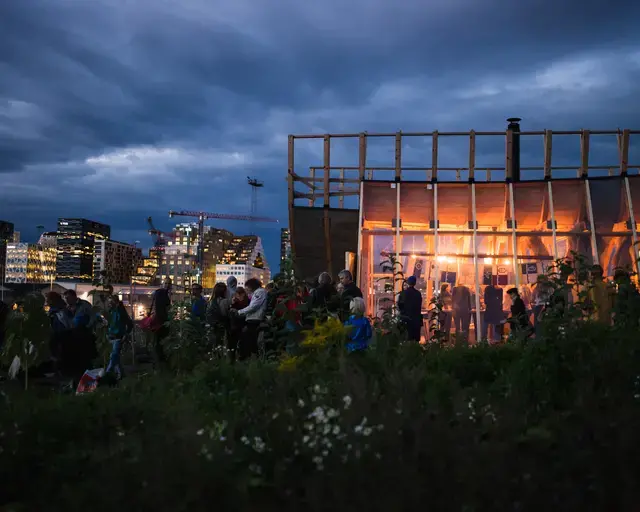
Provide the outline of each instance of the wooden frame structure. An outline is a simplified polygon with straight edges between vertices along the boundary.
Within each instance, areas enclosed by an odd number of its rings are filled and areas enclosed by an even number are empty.
[[[505,185],[505,219],[516,219],[516,211],[514,184],[534,182],[547,182],[545,199],[548,203],[554,257],[558,257],[557,238],[568,234],[558,230],[554,205],[554,183],[568,179],[556,177],[558,172],[575,171],[575,178],[569,178],[572,182],[584,181],[588,226],[595,226],[591,192],[595,182],[603,177],[618,177],[622,183],[629,222],[627,232],[598,233],[599,236],[627,235],[631,237],[635,248],[639,242],[634,213],[640,210],[640,197],[635,197],[638,203],[634,209],[629,177],[640,174],[640,163],[629,164],[630,137],[640,135],[640,130],[519,131],[518,119],[514,119],[507,130],[492,132],[471,131],[467,132],[369,133],[306,135],[290,135],[288,157],[288,195],[292,251],[296,257],[296,243],[295,216],[300,207],[322,209],[324,227],[321,238],[316,234],[319,247],[323,247],[327,270],[333,274],[339,270],[332,256],[331,216],[333,211],[345,209],[345,197],[358,196],[357,244],[358,258],[357,263],[358,275],[361,269],[360,256],[363,234],[376,234],[375,230],[363,230],[363,191],[367,182],[389,182],[397,194],[396,208],[392,226],[396,240],[396,256],[400,256],[401,236],[423,234],[433,235],[435,240],[434,253],[439,254],[439,238],[448,233],[439,227],[438,200],[438,185],[468,182],[470,191],[469,220],[473,227],[468,234],[473,235],[474,257],[477,272],[478,249],[476,237],[488,234],[479,229],[476,220],[476,184],[501,183]],[[409,230],[402,226],[400,207],[400,190],[409,184],[413,186],[422,183],[432,186],[434,200],[433,213],[435,221],[433,227],[427,230]],[[323,139],[323,165],[311,166],[306,176],[295,167],[295,141],[303,139]],[[468,162],[465,167],[444,167],[439,165],[439,141],[444,138],[466,138],[468,142]],[[504,166],[478,167],[476,163],[477,139],[486,137],[503,138],[505,142]],[[409,138],[431,139],[431,160],[422,167],[403,167],[403,141]],[[560,137],[578,136],[580,145],[580,159],[574,166],[557,166],[553,164],[553,142]],[[367,160],[367,142],[373,138],[385,138],[395,143],[393,166],[369,166]],[[331,141],[338,139],[358,139],[358,166],[335,166],[331,159]],[[536,167],[520,167],[520,142],[531,136],[543,137],[544,165]],[[592,163],[592,140],[597,137],[616,138],[618,161],[600,165]],[[517,229],[516,222],[510,221],[504,234],[509,235],[512,243],[513,265],[517,265],[517,237],[528,236],[526,232]],[[589,229],[593,262],[598,264],[596,229]],[[393,172],[393,179],[381,179],[379,170]],[[521,179],[521,172],[534,172],[536,179]],[[446,175],[454,175],[456,179],[443,179]],[[495,179],[497,173],[503,174],[505,178]]]

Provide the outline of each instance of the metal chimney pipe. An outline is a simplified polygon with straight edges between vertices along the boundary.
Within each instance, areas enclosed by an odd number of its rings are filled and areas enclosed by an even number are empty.
[[[521,118],[507,118],[508,123],[507,130],[512,132],[511,161],[512,161],[513,171],[512,182],[519,182],[521,178],[520,167],[520,124]]]

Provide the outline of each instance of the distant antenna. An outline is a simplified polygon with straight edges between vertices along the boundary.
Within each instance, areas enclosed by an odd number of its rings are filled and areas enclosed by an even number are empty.
[[[251,189],[251,210],[250,215],[254,217],[257,216],[258,204],[258,190],[264,187],[264,183],[260,181],[254,177],[247,177],[247,181]],[[254,223],[252,221],[251,226],[251,235],[255,235]]]

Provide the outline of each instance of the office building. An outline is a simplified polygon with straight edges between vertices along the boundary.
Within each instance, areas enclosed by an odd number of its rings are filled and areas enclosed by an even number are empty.
[[[44,247],[57,247],[57,232],[44,232],[39,236],[38,244]]]
[[[139,267],[143,261],[142,250],[132,245],[111,240],[96,240],[95,245],[93,263],[93,272],[94,280],[99,278],[106,283],[130,283],[132,276],[136,274]]]
[[[280,247],[280,261],[281,265],[288,259],[291,257],[291,247],[290,232],[288,228],[281,228]]]
[[[268,264],[264,255],[264,251],[260,237],[252,236],[233,237],[230,245],[216,267],[216,282],[226,282],[227,278],[231,276],[236,277],[239,286],[244,286],[247,280],[251,278],[257,278],[265,285],[271,278],[271,273]]]
[[[14,224],[10,222],[0,220],[0,275],[3,275],[6,261],[7,244],[13,242]]]
[[[62,281],[91,281],[93,277],[95,242],[101,240],[110,239],[110,226],[89,220],[76,218],[72,219],[60,218],[58,221],[57,242],[57,280]]]
[[[4,276],[4,283],[20,283],[39,284],[53,282],[55,279],[57,254],[55,248],[51,247],[44,247],[38,244],[18,243],[9,243],[6,247],[6,266]]]
[[[234,236],[230,231],[215,228],[208,226],[204,226],[202,255],[203,259],[201,274],[198,267],[198,256],[200,249],[200,243],[197,223],[179,223],[173,230],[175,239],[168,241],[161,259],[160,272],[160,278],[170,277],[175,285],[179,287],[188,287],[195,282],[200,282],[205,289],[210,289],[214,286],[216,277],[216,266],[232,243]]]

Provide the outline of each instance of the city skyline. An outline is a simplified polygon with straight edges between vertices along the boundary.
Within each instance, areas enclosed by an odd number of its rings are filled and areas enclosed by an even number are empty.
[[[13,222],[25,240],[36,240],[39,224],[51,229],[58,217],[84,217],[111,225],[115,239],[150,247],[145,218],[152,216],[159,229],[170,230],[169,210],[179,208],[245,215],[251,211],[251,193],[245,176],[254,176],[266,184],[259,192],[258,214],[279,218],[280,225],[256,225],[271,263],[279,260],[280,228],[287,226],[287,134],[358,132],[503,130],[507,117],[522,117],[522,130],[636,127],[639,116],[640,37],[635,26],[640,4],[553,3],[528,0],[514,3],[461,1],[434,3],[409,0],[398,5],[380,1],[326,2],[315,5],[283,0],[272,6],[241,0],[214,5],[203,0],[176,2],[43,2],[26,0],[2,5],[4,28],[0,35],[0,174],[0,218]],[[370,165],[393,166],[394,145],[371,140],[367,152]],[[296,167],[322,166],[322,145],[310,143],[297,147]],[[403,149],[403,166],[421,166],[430,156],[427,145],[415,139]],[[504,148],[477,144],[477,166],[502,166]],[[357,147],[338,140],[331,148],[333,160],[357,166]],[[442,145],[439,157],[443,167],[460,167],[460,148]],[[555,162],[575,161],[576,146],[553,145]],[[538,146],[522,148],[523,165],[541,165]],[[246,223],[228,221],[211,224],[238,234],[250,230]],[[614,143],[601,148],[605,162],[616,161]],[[638,162],[640,148],[632,146],[629,159]]]

